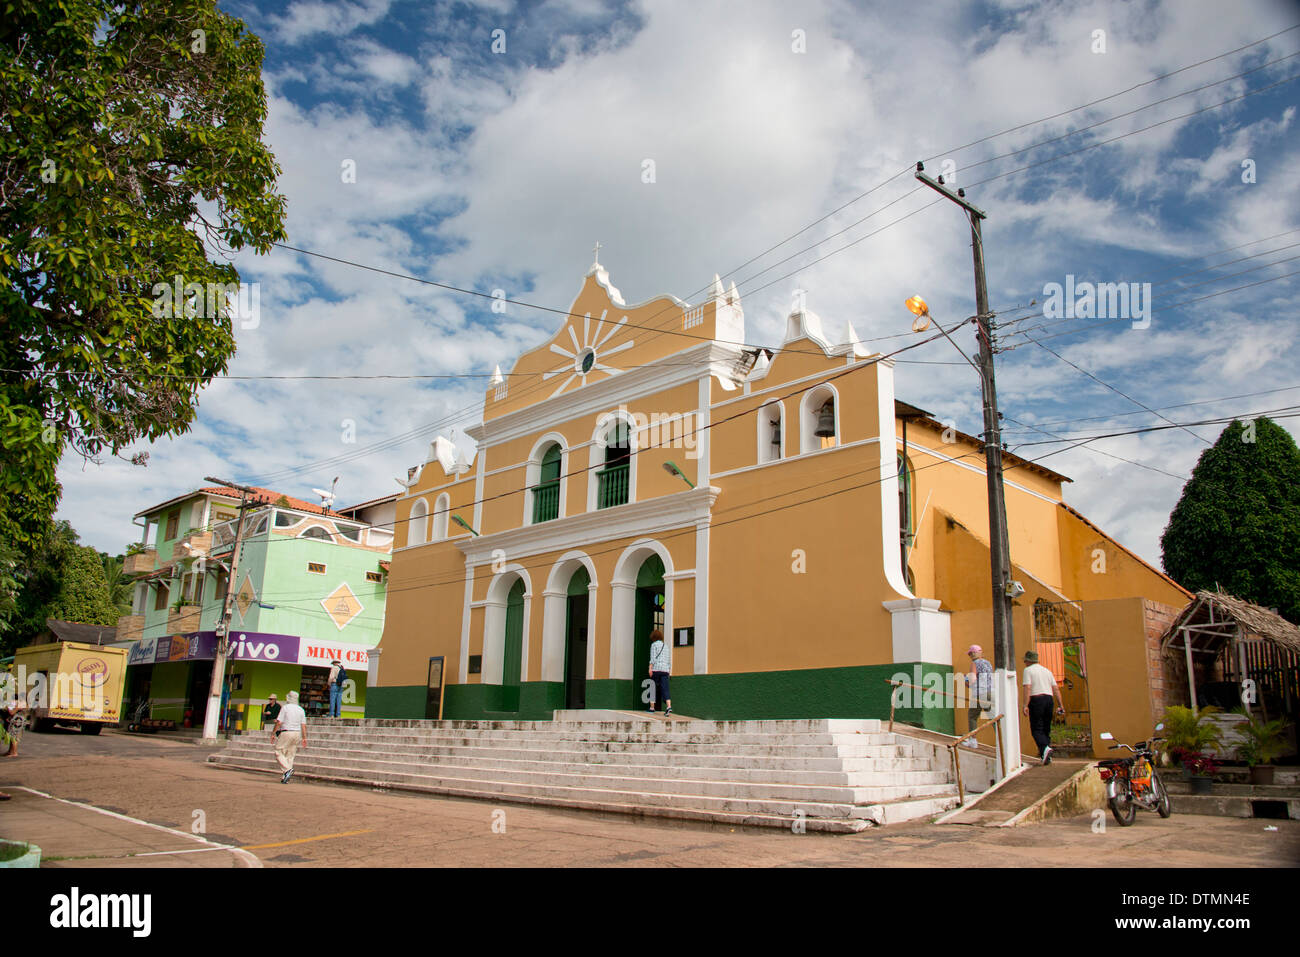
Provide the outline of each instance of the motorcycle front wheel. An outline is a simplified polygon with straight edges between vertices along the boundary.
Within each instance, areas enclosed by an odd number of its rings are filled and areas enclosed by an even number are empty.
[[[1119,825],[1126,827],[1132,825],[1136,818],[1137,807],[1129,792],[1121,790],[1119,794],[1109,800],[1109,805],[1113,816]]]
[[[1157,812],[1162,819],[1168,819],[1172,812],[1170,797],[1159,777],[1153,774],[1152,781],[1157,794],[1157,799],[1156,808]]]

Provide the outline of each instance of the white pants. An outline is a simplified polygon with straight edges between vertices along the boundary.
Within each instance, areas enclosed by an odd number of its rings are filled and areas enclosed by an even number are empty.
[[[277,761],[282,772],[292,769],[295,755],[301,741],[301,731],[283,731],[276,739],[275,748]]]

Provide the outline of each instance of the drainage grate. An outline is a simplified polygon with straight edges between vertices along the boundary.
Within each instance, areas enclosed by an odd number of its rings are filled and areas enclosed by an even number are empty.
[[[1279,800],[1251,800],[1252,818],[1277,819],[1288,819],[1288,814],[1287,802]]]

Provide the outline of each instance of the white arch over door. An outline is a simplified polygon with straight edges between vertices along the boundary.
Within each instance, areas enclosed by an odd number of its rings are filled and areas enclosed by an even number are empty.
[[[652,539],[641,539],[626,548],[618,559],[611,582],[610,678],[633,679],[639,672],[635,670],[633,661],[634,643],[636,578],[643,562],[652,555],[658,555],[664,564],[665,638],[672,635],[674,606],[673,589],[675,569],[668,549],[659,541]]]
[[[527,571],[522,565],[508,564],[503,571],[495,574],[489,585],[484,605],[484,626],[482,664],[482,683],[503,685],[504,649],[504,635],[507,601],[516,580],[522,579],[524,583],[523,632],[520,681],[525,680],[528,669],[532,585]]]
[[[565,553],[552,567],[544,593],[541,679],[545,681],[564,682],[564,672],[568,587],[571,577],[581,568],[585,568],[589,576],[587,626],[587,660],[584,673],[588,679],[594,678],[597,578],[595,564],[583,551],[574,550]]]

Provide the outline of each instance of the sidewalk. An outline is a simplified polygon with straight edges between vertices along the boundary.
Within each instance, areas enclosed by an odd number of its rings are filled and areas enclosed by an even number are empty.
[[[0,804],[0,838],[25,841],[41,847],[41,867],[112,868],[200,867],[215,868],[262,867],[260,860],[248,851],[212,842],[202,837],[91,806],[52,797],[30,788],[8,785],[4,789],[12,798]]]

